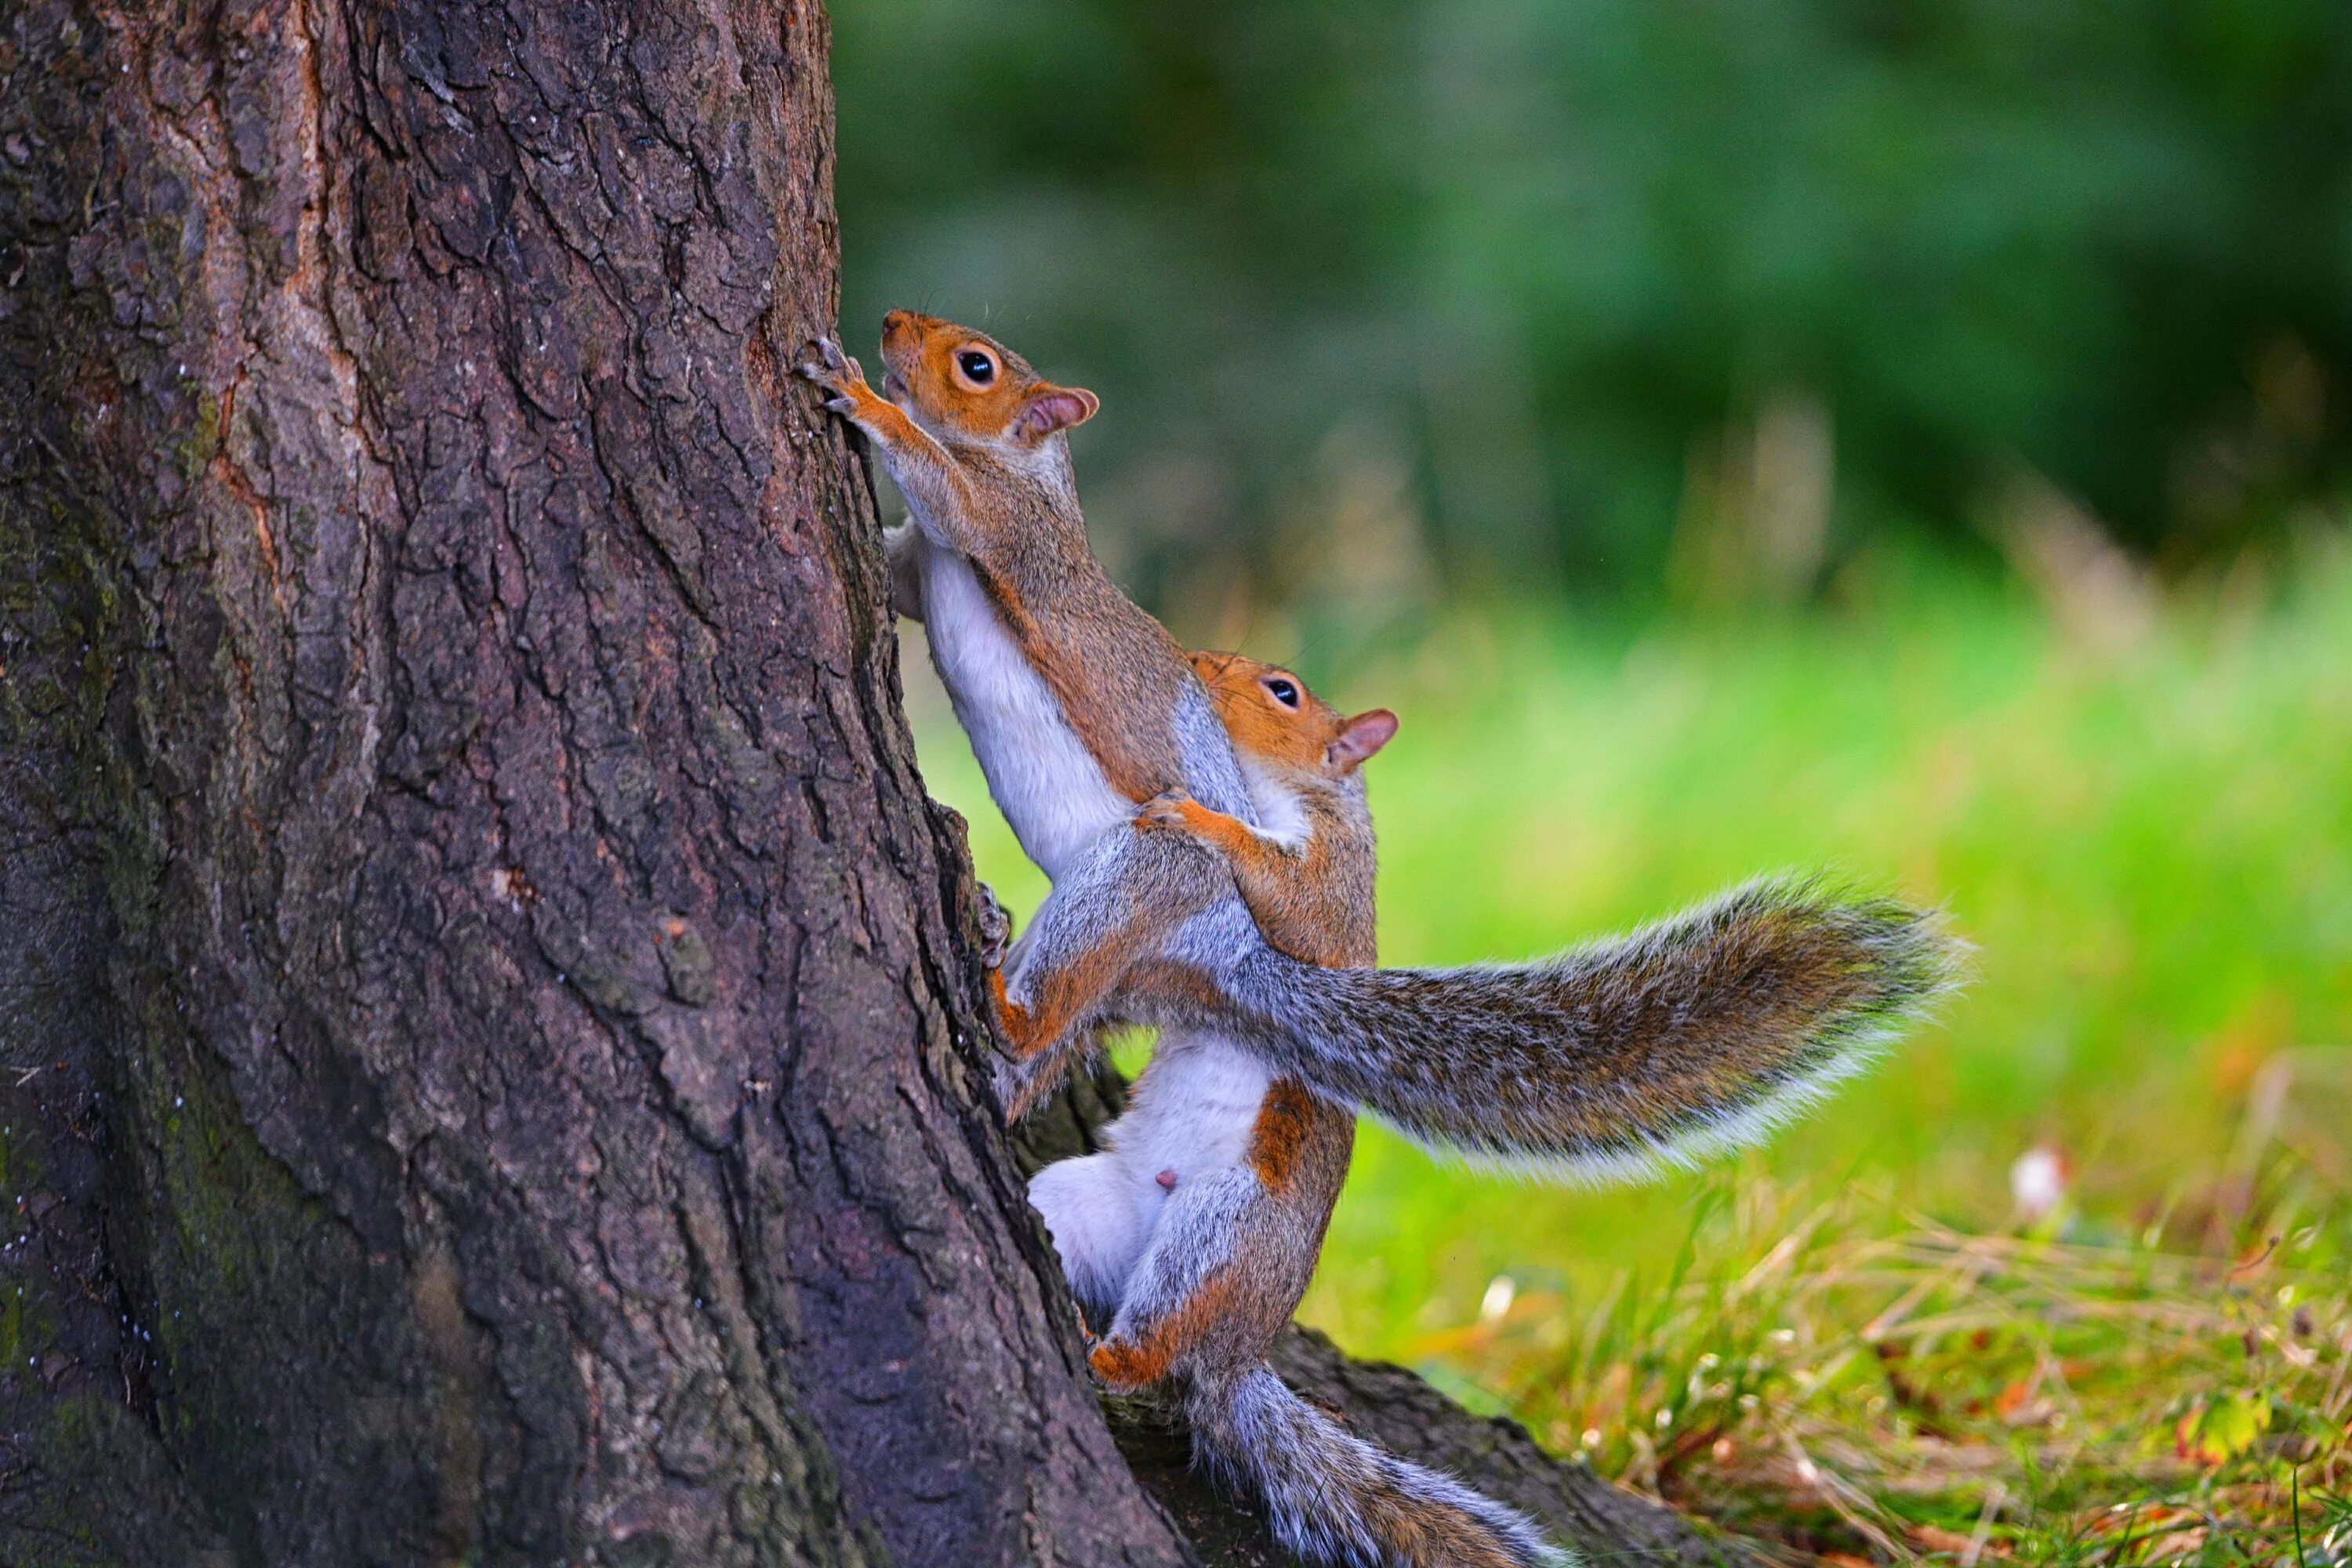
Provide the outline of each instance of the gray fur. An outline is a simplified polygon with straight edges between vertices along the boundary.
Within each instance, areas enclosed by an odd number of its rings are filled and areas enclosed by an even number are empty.
[[[1232,740],[1205,689],[1196,678],[1178,691],[1171,722],[1189,794],[1206,806],[1253,826],[1258,825],[1254,799],[1243,777]]]
[[[1008,997],[1024,1005],[1034,997],[1034,977],[1071,970],[1087,954],[1118,944],[1123,935],[1139,935],[1165,924],[1171,910],[1204,911],[1192,919],[1211,918],[1220,931],[1248,933],[1247,940],[1260,942],[1254,920],[1234,887],[1230,872],[1214,851],[1182,835],[1138,831],[1129,825],[1103,833],[1055,883],[1016,946],[1013,965],[1006,975]]]
[[[1220,985],[1243,1015],[1241,1025],[1271,1063],[1335,1097],[1366,1106],[1414,1138],[1478,1158],[1591,1180],[1638,1174],[1760,1138],[1874,1059],[1877,1051],[1955,985],[1963,948],[1932,916],[1802,879],[1761,879],[1672,919],[1529,963],[1432,970],[1323,969],[1297,963],[1260,942],[1220,972]],[[1812,1009],[1791,1006],[1828,973],[1843,983]],[[1801,956],[1784,968],[1774,961],[1790,950]]]
[[[1564,1567],[1577,1560],[1549,1544],[1529,1519],[1445,1476],[1397,1458],[1344,1431],[1330,1416],[1302,1400],[1261,1363],[1228,1379],[1195,1381],[1187,1392],[1187,1411],[1198,1454],[1221,1479],[1264,1498],[1276,1539],[1295,1552],[1318,1562],[1381,1568],[1395,1562],[1370,1525],[1391,1500],[1425,1515],[1449,1510],[1475,1520],[1516,1563]]]
[[[1261,1186],[1246,1170],[1225,1170],[1182,1182],[1170,1196],[1153,1226],[1151,1237],[1129,1280],[1108,1331],[1109,1338],[1137,1338],[1154,1321],[1175,1311],[1198,1292],[1204,1282],[1234,1261],[1241,1237],[1252,1224],[1264,1197]]]
[[[1244,1037],[1270,1065],[1332,1098],[1366,1107],[1417,1140],[1482,1161],[1585,1182],[1636,1176],[1759,1140],[1863,1068],[1954,985],[1963,948],[1932,916],[1805,878],[1763,878],[1674,918],[1535,962],[1446,969],[1329,969],[1301,963],[1269,946],[1231,888],[1210,897],[1202,865],[1153,841],[1180,837],[1124,831],[1108,834],[1082,875],[1057,885],[1031,926],[1024,973],[1087,950],[1111,922],[1165,919],[1169,908],[1192,908],[1159,956],[1213,977],[1223,1006],[1129,990],[1109,1010],[1141,1022],[1198,1024]],[[1813,1007],[1802,1005],[1829,964],[1840,983]]]

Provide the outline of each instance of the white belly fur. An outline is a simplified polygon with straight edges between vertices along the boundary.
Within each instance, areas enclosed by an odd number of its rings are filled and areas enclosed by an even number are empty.
[[[1162,1033],[1151,1062],[1135,1086],[1129,1110],[1106,1131],[1104,1152],[1055,1163],[1032,1179],[1030,1199],[1043,1215],[1073,1286],[1089,1302],[1113,1304],[1123,1298],[1129,1274],[1148,1246],[1163,1205],[1184,1184],[1243,1165],[1272,1075],[1242,1048],[1213,1035],[1171,1030]]]
[[[1070,863],[1108,828],[1131,817],[1135,806],[1113,789],[1067,720],[1059,700],[1022,653],[964,557],[924,540],[920,544],[925,621],[932,658],[997,804],[1027,854],[1051,879],[1058,879]]]
[[[1173,1172],[1179,1182],[1213,1171],[1240,1166],[1245,1160],[1254,1127],[1273,1077],[1258,1059],[1234,1044],[1213,1035],[1174,1029],[1163,1033],[1150,1065],[1136,1085],[1129,1111],[1108,1129],[1105,1140],[1134,1179],[1156,1184],[1160,1173]]]

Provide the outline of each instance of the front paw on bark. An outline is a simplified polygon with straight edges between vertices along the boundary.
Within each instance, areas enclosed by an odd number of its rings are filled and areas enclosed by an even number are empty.
[[[983,882],[977,885],[978,926],[981,942],[981,954],[984,967],[992,970],[1001,969],[1012,939],[1013,924],[1011,913],[1000,901],[990,885]]]
[[[847,355],[834,339],[821,336],[813,346],[818,358],[800,364],[798,374],[835,395],[828,399],[825,406],[838,413],[851,413],[858,405],[856,393],[866,387],[866,378],[857,359]]]

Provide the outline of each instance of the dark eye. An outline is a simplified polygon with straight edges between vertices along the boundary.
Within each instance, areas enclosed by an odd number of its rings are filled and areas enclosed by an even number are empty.
[[[996,366],[992,357],[984,352],[968,349],[958,353],[958,364],[964,375],[975,384],[984,386],[992,383],[996,373]]]
[[[1276,677],[1266,679],[1265,687],[1274,698],[1286,707],[1296,709],[1299,706],[1299,689],[1294,682],[1285,678]]]

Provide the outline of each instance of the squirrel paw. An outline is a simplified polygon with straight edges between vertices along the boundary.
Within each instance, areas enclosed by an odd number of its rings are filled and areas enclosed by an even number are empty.
[[[1088,1365],[1098,1384],[1108,1391],[1120,1394],[1133,1393],[1157,1381],[1168,1372],[1165,1363],[1155,1364],[1154,1358],[1142,1343],[1114,1331],[1093,1343],[1088,1357]]]
[[[1183,807],[1192,803],[1192,797],[1182,788],[1166,790],[1148,801],[1140,807],[1135,823],[1139,827],[1184,829],[1188,825]]]
[[[1001,968],[1010,944],[1013,925],[1012,914],[1000,901],[989,884],[978,883],[979,927],[983,965],[989,969]]]
[[[817,339],[814,346],[818,359],[802,363],[797,370],[803,377],[836,395],[826,401],[826,407],[845,414],[855,409],[858,401],[854,394],[866,386],[866,377],[857,359],[845,353],[837,342],[828,336]]]

